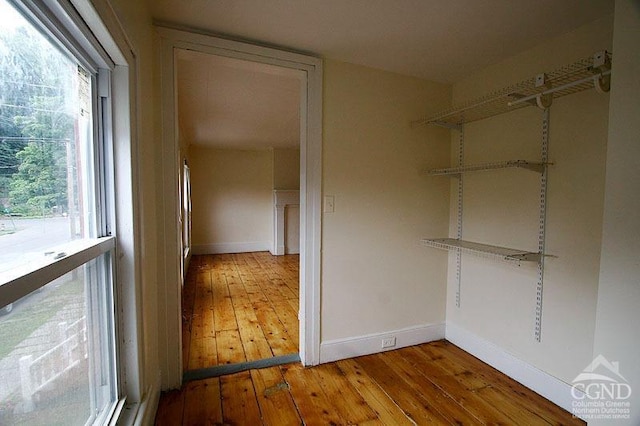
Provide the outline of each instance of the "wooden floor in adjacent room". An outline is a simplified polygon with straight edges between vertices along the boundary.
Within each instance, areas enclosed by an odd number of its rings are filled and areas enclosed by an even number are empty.
[[[298,353],[299,255],[272,256],[267,252],[192,256],[183,293],[183,370],[189,370],[262,359]]]
[[[418,346],[306,368],[297,363],[186,383],[180,391],[172,391],[162,395],[156,418],[156,425],[209,425],[218,424],[241,425],[344,425],[348,424],[391,425],[434,424],[454,425],[469,424],[534,425],[585,424],[567,412],[453,345],[443,340]]]

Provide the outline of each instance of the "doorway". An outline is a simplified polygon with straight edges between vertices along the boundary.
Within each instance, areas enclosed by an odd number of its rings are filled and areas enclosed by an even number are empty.
[[[267,65],[273,70],[286,73],[294,71],[300,75],[300,249],[299,274],[300,278],[298,315],[299,321],[299,356],[304,365],[316,365],[319,361],[319,332],[320,314],[319,309],[321,186],[321,118],[322,62],[317,58],[180,30],[158,27],[162,48],[161,76],[162,98],[163,157],[162,169],[164,213],[162,227],[164,242],[160,255],[164,262],[164,276],[159,315],[164,320],[163,329],[159,333],[160,347],[166,347],[166,352],[162,354],[163,388],[177,387],[182,383],[181,328],[181,267],[182,240],[181,231],[177,226],[180,211],[179,186],[179,170],[184,159],[180,157],[180,137],[176,107],[176,55],[182,50],[239,60],[259,65]]]
[[[183,49],[176,49],[176,102],[180,162],[185,164],[181,188],[184,274],[185,278],[182,297],[182,335],[183,369],[189,378],[199,369],[198,377],[220,374],[239,364],[254,365],[278,358],[282,361],[298,360],[299,262],[299,226],[298,213],[300,181],[301,92],[306,73],[299,70]]]

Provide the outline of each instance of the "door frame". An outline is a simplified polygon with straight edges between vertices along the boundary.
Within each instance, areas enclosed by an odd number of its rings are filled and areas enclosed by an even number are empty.
[[[320,58],[223,38],[210,34],[167,27],[157,24],[156,30],[160,40],[160,72],[159,85],[161,105],[162,159],[160,172],[162,176],[158,229],[161,234],[159,238],[158,257],[164,266],[159,275],[158,309],[159,323],[158,336],[162,389],[179,388],[182,383],[182,324],[181,299],[182,277],[180,273],[181,237],[178,221],[181,204],[179,198],[179,175],[180,165],[176,102],[176,49],[186,49],[198,52],[268,64],[302,71],[307,75],[302,80],[300,119],[301,124],[300,157],[300,296],[299,319],[300,323],[299,346],[301,362],[306,366],[319,364],[320,347],[320,282],[321,260],[322,114],[322,98],[323,64]]]

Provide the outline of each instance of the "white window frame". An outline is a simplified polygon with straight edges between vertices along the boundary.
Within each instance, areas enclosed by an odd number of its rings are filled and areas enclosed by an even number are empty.
[[[185,159],[182,172],[182,198],[183,222],[182,226],[183,238],[183,257],[185,264],[185,274],[188,267],[188,262],[191,252],[191,226],[192,212],[191,189],[190,169]]]
[[[138,156],[135,144],[137,128],[136,103],[137,58],[108,0],[62,0],[50,1],[28,0],[8,0],[29,16],[31,21],[42,27],[91,73],[97,73],[100,101],[97,105],[102,121],[96,150],[102,158],[95,164],[105,164],[104,168],[96,171],[100,181],[96,182],[103,221],[98,224],[100,238],[71,243],[65,257],[42,265],[28,275],[16,276],[0,287],[0,305],[4,306],[35,290],[68,271],[106,253],[111,251],[115,269],[114,286],[116,347],[117,381],[119,400],[107,423],[112,424],[139,424],[152,422],[160,388],[150,380],[146,384],[141,361],[142,347],[141,291],[139,243],[138,192]]]

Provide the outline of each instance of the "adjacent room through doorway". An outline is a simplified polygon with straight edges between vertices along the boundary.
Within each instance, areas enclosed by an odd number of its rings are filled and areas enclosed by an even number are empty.
[[[300,212],[300,186],[301,90],[304,75],[301,71],[216,55],[179,49],[176,54],[176,73],[179,155],[185,171],[182,176],[182,214],[183,243],[182,336],[183,368],[185,372],[209,375],[227,372],[245,363],[299,360]]]

